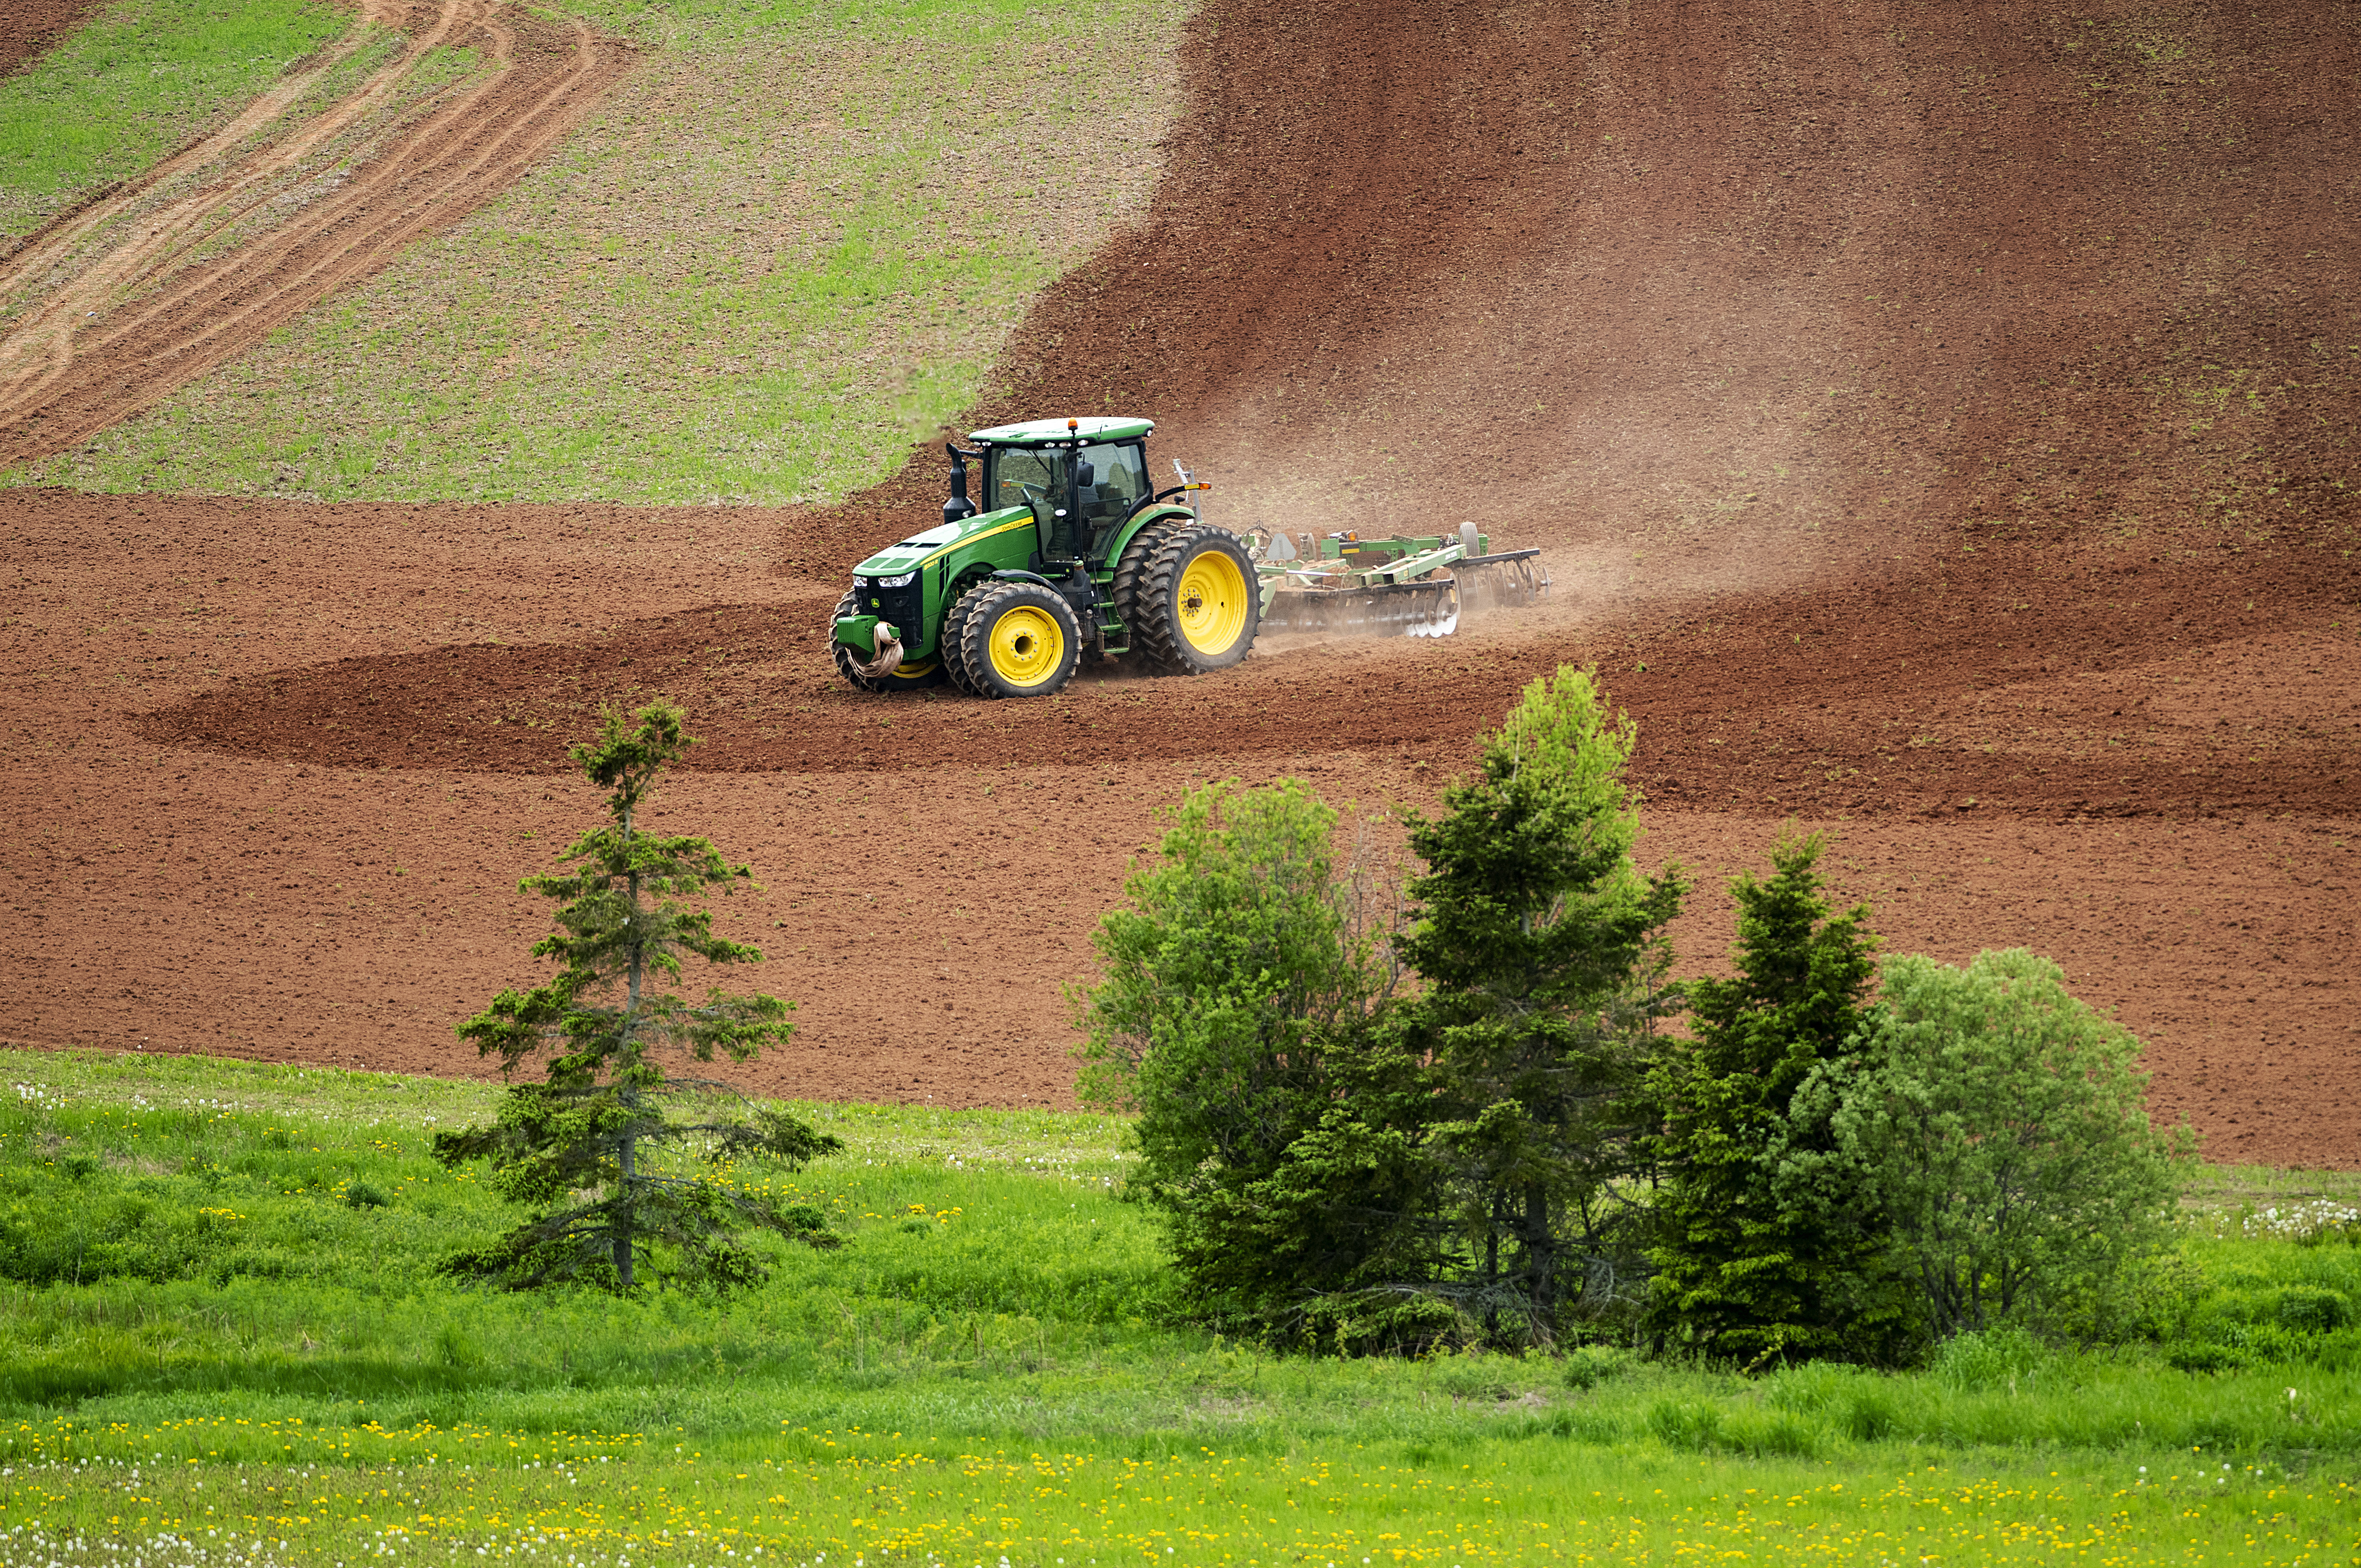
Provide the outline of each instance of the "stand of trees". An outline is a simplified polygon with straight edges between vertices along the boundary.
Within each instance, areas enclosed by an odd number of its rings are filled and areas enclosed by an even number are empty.
[[[1141,1161],[1126,1192],[1162,1215],[1192,1311],[1229,1330],[1328,1352],[1415,1352],[1444,1342],[1517,1347],[1624,1336],[1745,1365],[1820,1356],[1892,1363],[1963,1328],[2067,1322],[2158,1240],[2189,1144],[2153,1132],[2141,1107],[2136,1040],[2066,993],[2056,968],[2026,953],[1988,954],[1961,970],[1907,957],[1878,969],[1866,908],[1833,911],[1817,872],[1818,838],[1782,838],[1768,878],[1739,877],[1736,977],[1674,984],[1665,932],[1687,889],[1676,867],[1649,876],[1634,861],[1639,804],[1621,775],[1635,733],[1587,672],[1565,668],[1530,687],[1436,817],[1403,814],[1419,871],[1397,905],[1364,854],[1338,857],[1337,815],[1299,783],[1206,785],[1174,809],[1158,862],[1137,873],[1095,938],[1104,975],[1077,999],[1086,1100],[1137,1112]]]

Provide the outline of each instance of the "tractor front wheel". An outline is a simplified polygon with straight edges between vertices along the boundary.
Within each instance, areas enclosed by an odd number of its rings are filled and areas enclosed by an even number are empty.
[[[906,661],[886,675],[873,677],[862,672],[854,651],[830,639],[834,663],[844,679],[857,689],[873,694],[922,689],[940,685],[946,677],[940,659],[922,662]],[[845,594],[836,608],[830,621],[860,614],[857,591]]]
[[[1063,596],[1034,583],[998,581],[982,585],[962,598],[954,612],[957,637],[956,666],[960,686],[985,698],[1046,696],[1063,689],[1075,672],[1082,644],[1082,625]]]
[[[1214,525],[1201,523],[1174,529],[1159,540],[1140,574],[1135,597],[1132,627],[1136,641],[1157,665],[1170,673],[1192,674],[1235,665],[1248,655],[1259,626],[1259,583],[1254,565],[1235,535]]]
[[[945,616],[939,650],[949,682],[958,690],[969,696],[983,696],[964,661],[966,626],[974,610],[981,607],[997,584],[984,580],[971,587],[956,598]]]

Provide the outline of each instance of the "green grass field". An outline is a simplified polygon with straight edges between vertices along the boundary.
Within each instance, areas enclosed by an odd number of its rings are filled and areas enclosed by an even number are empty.
[[[82,28],[18,73],[0,80],[0,236],[22,236],[99,187],[136,175],[184,143],[216,127],[294,62],[346,32],[351,21],[336,6],[313,0],[115,0]]]
[[[2361,1550],[2361,1325],[2290,1318],[2288,1302],[2361,1301],[2361,1246],[2296,1239],[2352,1211],[2353,1180],[2219,1171],[2186,1231],[2157,1337],[2072,1356],[2004,1341],[1964,1342],[1927,1371],[1894,1376],[1818,1366],[1753,1380],[1594,1348],[1573,1355],[1345,1362],[1278,1358],[1170,1323],[1157,1233],[1120,1200],[1122,1123],[1092,1115],[807,1105],[849,1151],[783,1180],[828,1211],[847,1245],[834,1254],[781,1248],[771,1284],[734,1300],[488,1296],[440,1281],[434,1259],[502,1222],[496,1199],[423,1157],[429,1133],[482,1113],[492,1086],[208,1060],[8,1051],[0,1117],[0,1560],[64,1563],[454,1561],[995,1565],[1154,1562],[1213,1565],[1664,1562],[2345,1563]]]
[[[381,499],[606,499],[646,503],[828,499],[883,478],[921,436],[974,400],[1007,336],[1038,291],[1144,205],[1180,92],[1172,56],[1186,9],[1178,0],[1121,0],[1083,11],[1027,0],[765,0],[662,6],[628,0],[589,0],[563,7],[652,46],[647,59],[556,155],[490,206],[152,411],[56,459],[0,472],[0,483]]]

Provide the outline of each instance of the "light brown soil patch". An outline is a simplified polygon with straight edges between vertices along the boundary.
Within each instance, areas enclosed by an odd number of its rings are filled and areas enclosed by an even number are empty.
[[[1524,681],[1565,660],[1593,660],[1640,720],[1650,856],[1681,858],[1707,880],[1677,934],[1690,965],[1715,967],[1729,936],[1719,871],[1761,863],[1783,817],[1832,828],[1839,890],[1872,901],[1888,946],[1959,959],[1986,946],[2032,946],[2150,1040],[2158,1113],[2195,1122],[2217,1158],[2361,1167],[2355,914],[2361,324],[2346,171],[2361,148],[2354,16],[2308,5],[2103,12],[2068,23],[2017,8],[1699,6],[1427,8],[1367,3],[1207,9],[1191,49],[1191,102],[1148,221],[1051,292],[989,416],[1123,406],[1157,413],[1167,451],[1209,462],[1230,521],[1479,518],[1506,542],[1546,546],[1565,598],[1437,643],[1314,645],[1193,682],[1096,675],[1046,705],[856,700],[829,676],[818,620],[854,558],[932,515],[934,466],[835,511],[292,507],[19,493],[0,501],[25,611],[0,632],[16,797],[48,806],[1,854],[36,956],[0,1021],[5,1035],[467,1071],[450,1025],[520,978],[541,913],[507,891],[595,809],[556,759],[599,699],[660,689],[686,700],[708,744],[664,795],[666,816],[754,863],[766,889],[726,905],[723,927],[772,953],[755,982],[802,1002],[803,1035],[749,1080],[782,1091],[1009,1104],[1065,1100],[1071,1081],[1060,981],[1088,973],[1087,935],[1166,800],[1193,777],[1301,773],[1334,797],[1426,804]]]

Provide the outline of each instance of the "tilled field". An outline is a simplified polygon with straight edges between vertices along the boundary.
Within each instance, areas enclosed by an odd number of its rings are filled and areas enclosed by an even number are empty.
[[[1546,549],[1559,597],[1439,641],[1276,644],[1230,675],[1157,681],[1110,669],[1039,705],[860,698],[832,680],[819,625],[852,560],[932,513],[934,463],[833,510],[327,507],[17,491],[0,498],[13,609],[1,633],[16,797],[38,807],[4,852],[29,973],[0,1006],[0,1037],[474,1071],[449,1031],[501,985],[530,978],[542,914],[512,888],[596,810],[561,759],[599,702],[662,691],[686,703],[706,743],[664,796],[666,826],[708,832],[759,875],[722,924],[771,954],[755,982],[801,1003],[797,1044],[748,1075],[774,1091],[1005,1104],[1065,1101],[1072,1083],[1062,983],[1088,974],[1088,934],[1167,801],[1191,778],[1303,773],[1334,799],[1427,806],[1524,682],[1563,662],[1591,662],[1640,720],[1649,859],[1680,859],[1701,882],[1679,936],[1689,965],[1718,968],[1730,930],[1722,872],[1757,865],[1787,817],[1836,832],[1830,872],[1897,949],[2033,946],[2150,1040],[2158,1113],[2198,1124],[2214,1158],[2361,1165],[2361,1024],[2351,974],[2361,751],[2360,329],[2348,185],[2361,56],[2349,7],[2105,13],[2067,23],[2003,5],[1931,20],[1916,8],[1639,5],[1585,24],[1551,8],[1370,4],[1205,10],[1191,48],[1191,104],[1151,214],[1046,296],[978,418],[1123,407],[1159,417],[1158,450],[1211,468],[1218,520],[1315,527],[1479,518],[1504,543]]]

